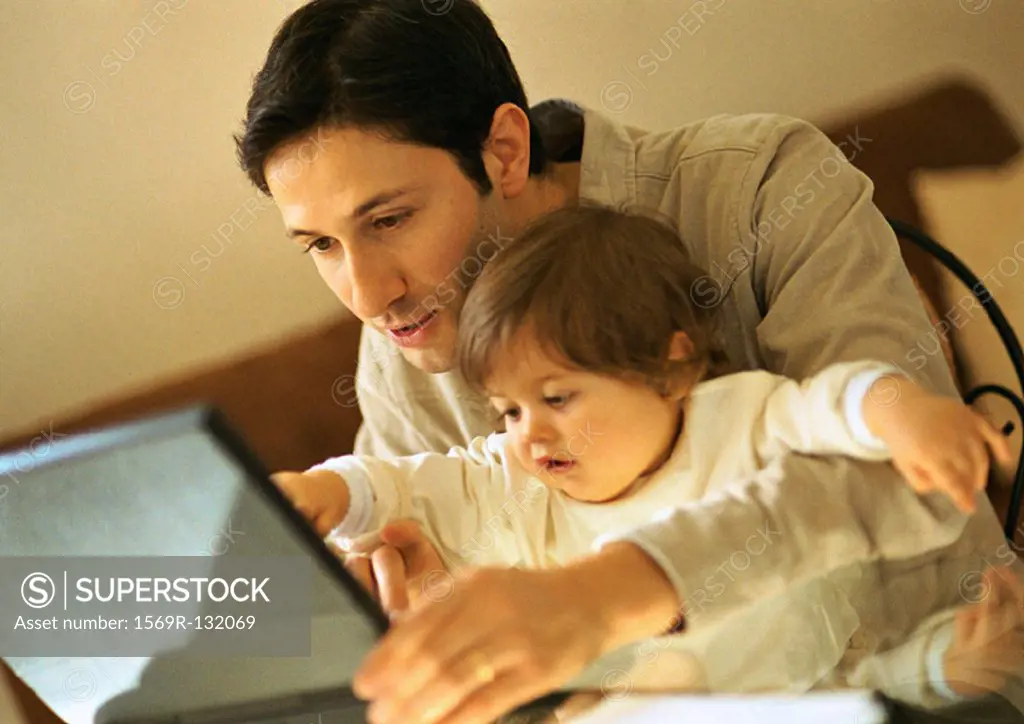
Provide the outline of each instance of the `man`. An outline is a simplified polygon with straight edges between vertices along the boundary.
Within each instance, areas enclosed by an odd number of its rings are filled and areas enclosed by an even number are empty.
[[[957,393],[943,358],[912,354],[931,329],[887,223],[871,201],[872,185],[823,134],[805,122],[771,115],[718,116],[659,134],[626,127],[571,104],[546,105],[550,158],[506,47],[481,9],[469,0],[316,0],[293,14],[279,30],[253,88],[237,151],[252,182],[276,199],[292,242],[312,257],[324,282],[364,324],[356,386],[364,421],[355,445],[358,453],[386,456],[447,449],[493,430],[488,405],[470,392],[451,368],[459,310],[476,273],[534,217],[580,199],[618,208],[646,210],[672,222],[707,276],[691,290],[695,303],[717,307],[727,356],[740,368],[765,368],[800,380],[835,362],[865,358],[893,361],[918,383],[952,396]],[[986,500],[969,520],[938,495],[918,498],[884,465],[794,457],[735,496],[652,523],[565,572],[487,571],[467,578],[398,624],[367,662],[356,689],[378,701],[378,721],[483,721],[567,679],[608,647],[659,633],[679,610],[692,620],[697,590],[759,530],[769,543],[738,582],[699,602],[701,620],[719,618],[803,580],[864,561],[909,561],[963,539],[999,541],[997,520]],[[420,536],[398,526],[374,559],[378,576],[408,573],[414,586],[428,582],[439,561]],[[383,584],[384,604],[402,609],[406,590]],[[578,623],[567,635],[562,617],[535,615],[570,608]],[[923,608],[908,615],[918,621],[932,611]]]

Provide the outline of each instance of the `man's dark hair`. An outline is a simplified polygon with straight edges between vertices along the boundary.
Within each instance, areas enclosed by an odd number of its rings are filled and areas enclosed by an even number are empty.
[[[485,12],[472,0],[314,0],[288,17],[274,36],[264,66],[255,77],[242,133],[235,137],[240,164],[253,183],[266,194],[269,190],[263,168],[268,157],[281,144],[323,126],[352,127],[382,132],[394,140],[447,150],[483,195],[492,190],[480,155],[496,109],[508,101],[529,112],[524,89],[508,51]],[[531,121],[530,174],[541,173],[546,161],[540,134]]]

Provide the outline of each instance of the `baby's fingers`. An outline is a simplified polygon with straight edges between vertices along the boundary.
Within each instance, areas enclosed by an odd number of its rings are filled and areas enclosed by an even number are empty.
[[[893,460],[893,465],[897,471],[904,479],[908,486],[917,494],[922,495],[934,490],[934,487],[926,473],[917,465],[912,463],[908,464],[904,464],[897,460]]]
[[[978,459],[969,449],[963,453],[941,464],[936,464],[935,469],[930,472],[932,479],[936,481],[935,487],[947,495],[962,512],[971,513],[976,509],[975,492],[975,486],[979,472],[983,480],[987,470],[987,459],[983,461],[986,469],[980,472],[977,468]],[[975,460],[975,465],[970,464],[967,460]]]
[[[979,431],[986,445],[998,463],[1008,466],[1013,463],[1013,457],[1008,438],[997,430],[984,418],[978,413],[979,427]]]
[[[285,496],[288,500],[294,504],[298,495],[298,490],[303,481],[303,477],[301,473],[286,471],[281,471],[270,475],[270,479],[275,485]]]
[[[959,510],[966,514],[972,514],[976,511],[977,505],[974,493],[972,489],[959,479],[943,490]]]
[[[939,491],[947,495],[960,510],[966,513],[972,513],[976,506],[973,492],[970,488],[971,482],[965,482],[965,473],[959,472],[950,465],[943,465],[933,462],[930,470],[917,463],[901,463],[894,460],[893,465],[914,492],[921,495]]]
[[[322,507],[314,508],[311,506],[304,506],[301,504],[296,507],[310,522],[317,534],[322,538],[326,537],[333,529],[336,523],[335,517],[330,510]]]
[[[972,440],[972,442],[967,453],[972,461],[971,470],[971,491],[972,495],[985,490],[987,486],[987,482],[989,477],[990,463],[986,441],[984,437],[979,436],[976,440]]]

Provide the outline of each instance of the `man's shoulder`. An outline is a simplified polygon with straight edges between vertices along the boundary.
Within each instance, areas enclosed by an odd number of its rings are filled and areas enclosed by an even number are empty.
[[[653,130],[619,123],[615,118],[564,98],[553,98],[531,107],[531,115],[543,138],[548,153],[556,162],[581,161],[584,135],[594,139],[598,147],[607,148],[624,141],[633,147],[637,161],[637,172],[650,173],[657,167],[669,170],[688,159],[711,155],[725,156],[771,154],[777,150],[783,139],[793,134],[821,134],[809,121],[787,115],[772,113],[717,114],[660,130]]]
[[[557,161],[580,161],[583,137],[587,133],[601,141],[611,136],[626,137],[638,146],[656,146],[664,154],[666,143],[678,146],[677,158],[686,158],[713,151],[739,151],[755,154],[774,144],[778,139],[799,131],[817,130],[810,122],[796,117],[774,113],[716,114],[659,130],[655,130],[619,123],[615,118],[597,110],[585,107],[565,98],[552,98],[531,107],[531,116],[539,128],[549,154]]]
[[[703,163],[715,163],[716,158],[723,162],[750,161],[757,157],[771,157],[778,153],[784,140],[794,135],[821,133],[811,124],[800,119],[783,115],[782,114],[719,114],[661,131],[639,131],[635,129],[631,132],[637,151],[637,171],[643,173],[646,165],[662,168],[668,174],[692,160],[701,159]]]
[[[825,135],[810,122],[786,115],[765,113],[719,114],[661,130],[653,130],[626,125],[599,112],[585,108],[584,113],[586,139],[581,176],[581,195],[592,201],[618,207],[630,204],[652,207],[682,224],[694,244],[699,237],[709,237],[704,243],[717,243],[749,225],[735,215],[751,215],[758,188],[767,174],[775,172],[780,178],[794,177],[794,184],[806,174],[806,159],[813,157],[819,164],[830,143]],[[683,198],[703,200],[688,204],[683,215]],[[707,265],[712,259],[701,259]]]

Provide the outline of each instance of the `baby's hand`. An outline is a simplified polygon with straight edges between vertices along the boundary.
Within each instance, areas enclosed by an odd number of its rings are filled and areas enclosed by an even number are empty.
[[[980,415],[962,402],[930,393],[904,377],[886,375],[873,384],[863,402],[864,420],[870,430],[887,444],[894,466],[917,493],[944,491],[963,512],[973,512],[976,506],[975,494],[985,488],[989,470],[989,450],[1000,463],[1011,463],[1011,452],[1007,440]]]
[[[321,537],[325,536],[334,528],[341,523],[348,511],[350,497],[347,485],[341,475],[325,470],[319,470],[305,473],[281,472],[270,475],[271,479],[299,512],[306,518]]]

